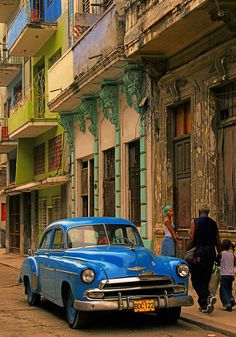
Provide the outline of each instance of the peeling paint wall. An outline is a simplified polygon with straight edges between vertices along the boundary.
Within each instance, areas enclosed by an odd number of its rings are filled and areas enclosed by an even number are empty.
[[[187,99],[191,100],[191,124],[192,128],[191,141],[191,217],[198,216],[198,208],[202,202],[207,202],[210,206],[211,211],[210,216],[216,220],[220,226],[221,238],[230,237],[232,241],[236,241],[236,229],[234,224],[232,230],[226,229],[227,225],[224,221],[220,221],[220,211],[218,205],[218,200],[223,191],[218,188],[218,183],[217,132],[218,122],[216,101],[213,94],[215,89],[228,83],[236,80],[236,56],[235,39],[233,39],[193,60],[187,64],[171,71],[161,78],[159,82],[160,92],[160,103],[158,108],[160,121],[160,138],[155,147],[154,154],[154,162],[156,163],[154,171],[155,189],[155,225],[154,229],[155,237],[155,251],[159,253],[163,235],[162,224],[162,208],[165,203],[173,203],[174,195],[173,186],[173,170],[174,160],[170,153],[171,131],[168,127],[168,118],[169,108],[173,107]],[[178,102],[174,102],[170,89],[171,85],[181,78],[183,81],[183,86],[178,87]],[[219,73],[215,67],[216,55],[218,59],[225,58],[225,80]],[[183,247],[188,239],[188,227],[178,233],[183,239]]]

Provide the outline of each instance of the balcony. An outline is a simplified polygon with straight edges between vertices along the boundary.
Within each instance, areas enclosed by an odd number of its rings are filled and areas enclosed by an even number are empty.
[[[1,126],[0,129],[1,134],[0,135],[1,136],[0,143],[0,154],[6,154],[10,152],[16,148],[17,146],[17,141],[12,139],[9,139],[8,132],[8,127],[6,126]]]
[[[44,2],[41,0],[37,8],[33,8],[32,2],[28,2],[23,5],[17,14],[10,26],[7,33],[7,47],[9,51],[10,55],[22,56],[27,57],[31,57],[35,55],[50,38],[54,34],[57,29],[57,19],[61,14],[61,10],[60,5],[61,1],[57,2],[53,1],[44,9],[42,5],[39,5]]]
[[[25,97],[21,96],[16,99],[14,105],[10,110],[10,116],[8,119],[8,126],[9,138],[16,138],[14,139],[23,138],[34,138],[45,132],[58,125],[58,118],[53,118],[46,114],[42,108],[42,104],[46,105],[44,100],[40,101],[36,100],[32,93],[32,89],[30,89]]]
[[[18,6],[19,6],[20,0],[0,0],[0,23],[7,23],[8,21],[16,11]]]
[[[124,38],[124,27],[125,23],[124,8],[127,2],[114,2],[99,19],[80,36],[76,44],[54,65],[48,70],[49,106],[51,111],[71,111],[79,105],[81,96],[86,95],[96,95],[101,88],[101,84],[103,80],[117,79],[122,76],[124,70],[124,66],[127,62],[125,57],[123,48]],[[67,76],[61,76],[61,74],[67,74]]]
[[[208,37],[212,34],[211,44],[226,41],[232,35],[223,22],[229,19],[228,13],[232,18],[236,11],[236,1],[228,0],[224,0],[220,1],[220,8],[217,7],[216,1],[204,0],[192,0],[188,1],[176,0],[149,0],[145,1],[139,0],[131,0],[126,7],[126,17],[125,50],[126,57],[134,57],[140,55],[153,55],[168,58],[189,47],[194,44],[198,49],[197,43]],[[203,53],[203,49],[198,51]]]
[[[3,47],[1,44],[0,49],[0,87],[7,87],[9,84],[17,75],[21,70],[22,61],[22,57],[13,56],[9,56],[7,50],[4,45]]]

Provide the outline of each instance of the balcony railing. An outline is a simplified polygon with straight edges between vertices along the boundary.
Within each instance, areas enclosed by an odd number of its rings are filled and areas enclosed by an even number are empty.
[[[8,50],[5,45],[0,45],[0,64],[4,64],[21,65],[23,61],[23,57],[19,56],[10,56]]]
[[[52,0],[49,5],[45,7],[43,6],[44,2],[43,0],[37,2],[32,0],[26,2],[21,8],[14,19],[10,26],[8,30],[7,37],[7,48],[10,49],[14,44],[21,34],[26,26],[29,24],[50,24],[55,23],[57,19],[61,14],[61,1]]]

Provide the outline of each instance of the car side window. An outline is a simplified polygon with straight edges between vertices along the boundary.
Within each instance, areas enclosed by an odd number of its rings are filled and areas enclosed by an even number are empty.
[[[54,234],[53,242],[52,243],[52,247],[50,248],[55,249],[63,249],[64,247],[64,241],[63,230],[58,228],[59,229],[55,229]]]
[[[50,230],[45,236],[40,247],[40,249],[49,249],[50,245],[50,241],[52,230]]]

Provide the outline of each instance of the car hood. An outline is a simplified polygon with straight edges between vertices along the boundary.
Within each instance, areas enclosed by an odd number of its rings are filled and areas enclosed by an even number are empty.
[[[158,259],[152,252],[147,249],[143,247],[136,247],[132,248],[128,246],[104,246],[100,247],[79,248],[75,250],[71,250],[67,252],[65,257],[70,259],[77,260],[89,263],[91,267],[95,264],[103,269],[106,273],[108,278],[125,277],[135,276],[139,274],[148,272],[153,271],[155,274],[160,275],[166,274],[166,268],[171,269],[171,267],[168,261],[168,258],[165,259],[167,263],[158,263]]]

